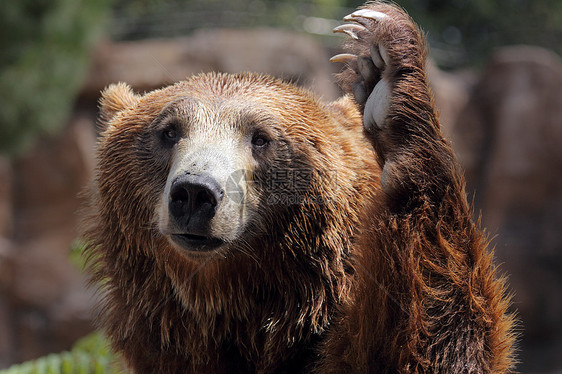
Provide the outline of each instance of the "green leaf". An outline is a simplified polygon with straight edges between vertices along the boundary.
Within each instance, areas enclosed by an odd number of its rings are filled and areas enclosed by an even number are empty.
[[[112,367],[111,363],[114,361],[114,357],[111,353],[107,342],[101,333],[95,332],[78,341],[71,351],[57,354],[52,354],[38,359],[13,366],[5,370],[0,370],[0,374],[105,374],[118,373],[117,369]]]

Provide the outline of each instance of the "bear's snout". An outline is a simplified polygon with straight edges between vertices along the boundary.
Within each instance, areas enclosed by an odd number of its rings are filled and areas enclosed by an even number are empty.
[[[213,218],[224,194],[223,190],[215,179],[209,176],[201,175],[184,174],[178,177],[172,182],[169,203],[169,211],[172,219],[177,223],[179,228],[184,228],[189,232],[193,231],[202,233],[207,231],[210,220]]]
[[[223,198],[224,191],[215,179],[206,175],[197,175],[186,173],[175,178],[172,182],[170,190],[168,207],[170,219],[181,232],[175,234],[175,239],[183,243],[190,242],[190,244],[205,243],[209,240],[211,219],[214,217]]]

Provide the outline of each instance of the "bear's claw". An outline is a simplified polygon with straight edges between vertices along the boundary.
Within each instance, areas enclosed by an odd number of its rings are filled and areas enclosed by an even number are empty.
[[[352,84],[351,89],[355,99],[364,109],[364,125],[367,130],[371,130],[375,127],[383,128],[388,113],[390,104],[391,86],[382,73],[389,64],[390,60],[387,49],[379,42],[371,40],[373,36],[370,29],[374,27],[373,20],[376,24],[389,17],[384,13],[368,9],[361,9],[343,18],[344,20],[350,22],[339,26],[334,29],[334,33],[345,33],[360,44],[369,43],[368,55],[363,56],[347,53],[337,55],[331,58],[330,62],[345,62],[357,75],[357,80]]]
[[[367,31],[367,30],[364,26],[357,24],[343,24],[333,29],[334,34],[335,33],[344,33],[356,40],[359,40],[359,36],[357,34],[360,32]]]
[[[330,62],[334,63],[335,62],[345,63],[347,66],[357,74],[359,71],[357,62],[358,56],[353,54],[346,53],[342,53],[334,56],[330,59]]]
[[[379,21],[389,16],[381,12],[376,11],[368,9],[360,9],[348,15],[343,18],[344,21],[355,21],[361,23],[360,18],[367,18],[373,20]]]
[[[348,63],[357,59],[357,56],[353,54],[347,53],[343,53],[333,56],[330,60],[330,62],[339,62]]]

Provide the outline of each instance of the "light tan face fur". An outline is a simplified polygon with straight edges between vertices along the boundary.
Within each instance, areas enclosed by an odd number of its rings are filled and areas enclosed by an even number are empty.
[[[256,209],[255,199],[247,198],[251,193],[247,177],[251,172],[256,163],[252,155],[251,135],[245,129],[249,120],[244,109],[238,105],[220,104],[207,104],[194,100],[181,100],[162,112],[166,113],[159,119],[165,127],[172,130],[177,137],[171,151],[170,167],[164,191],[156,210],[159,231],[178,247],[177,241],[171,239],[172,234],[183,234],[185,230],[170,215],[170,202],[174,181],[183,175],[191,175],[209,177],[218,183],[223,192],[222,199],[217,206],[215,214],[210,221],[207,236],[221,240],[225,245],[236,240],[242,233],[246,224],[252,217]],[[179,245],[184,250],[190,250],[189,245]]]

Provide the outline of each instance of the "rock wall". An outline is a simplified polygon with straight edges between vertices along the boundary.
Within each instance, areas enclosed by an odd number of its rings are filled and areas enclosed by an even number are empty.
[[[80,205],[79,193],[92,174],[91,151],[95,142],[93,121],[80,119],[75,116],[67,128],[56,138],[41,140],[29,154],[11,162],[4,160],[5,168],[1,170],[0,213],[4,221],[0,246],[0,362],[4,366],[11,362],[33,358],[51,351],[57,351],[67,348],[69,344],[91,330],[92,305],[93,297],[84,287],[85,279],[77,267],[69,262],[70,243],[77,237],[76,226],[76,212]],[[4,197],[7,190],[8,204]]]
[[[247,71],[270,74],[312,89],[328,100],[334,100],[338,95],[338,89],[334,86],[332,76],[332,66],[327,62],[330,57],[325,49],[313,39],[299,34],[272,29],[244,30],[209,30],[200,30],[189,37],[165,40],[155,40],[114,43],[109,42],[100,44],[94,56],[93,68],[83,92],[90,97],[97,97],[99,91],[109,84],[120,81],[128,82],[139,90],[149,90],[179,81],[198,73],[216,71],[234,73]]]

